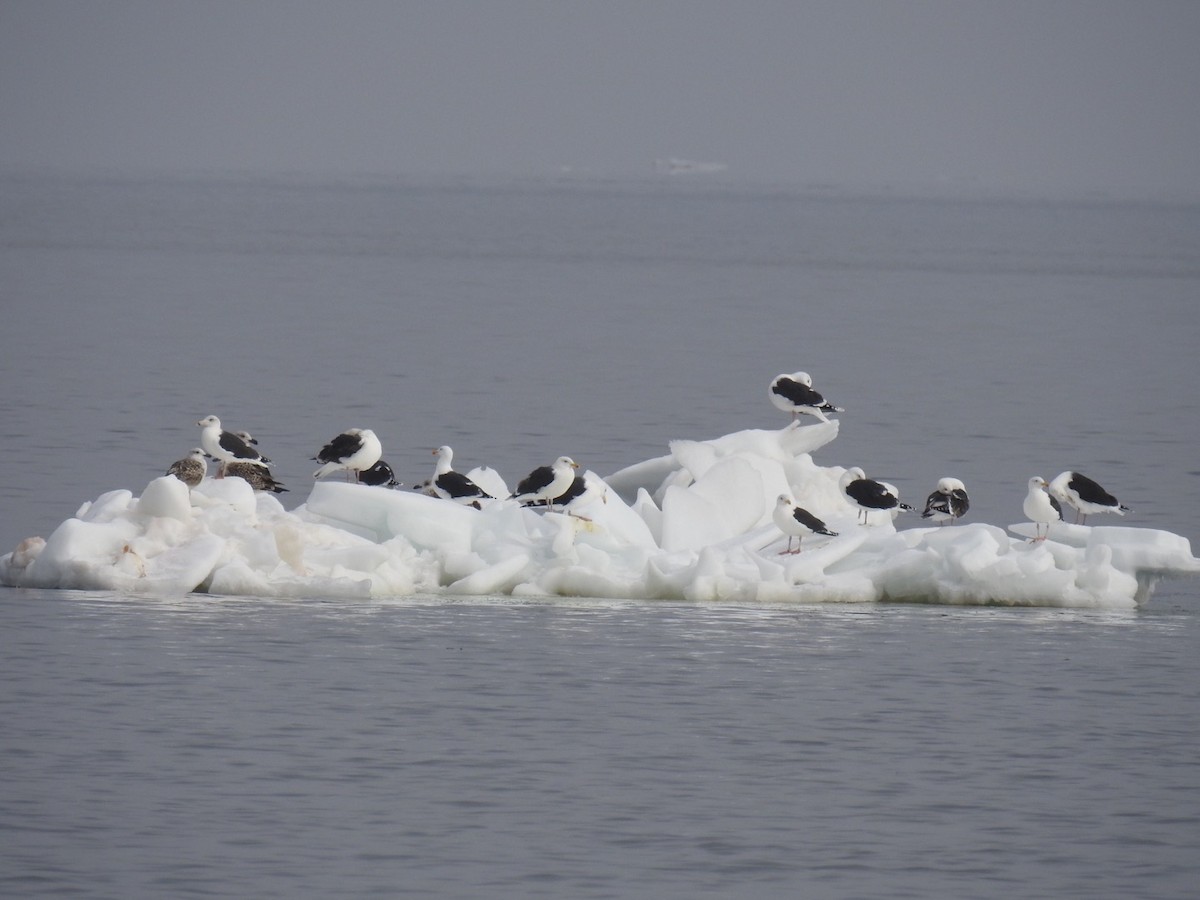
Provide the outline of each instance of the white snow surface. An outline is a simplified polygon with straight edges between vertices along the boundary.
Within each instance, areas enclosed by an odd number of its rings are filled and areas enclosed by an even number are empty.
[[[791,602],[905,602],[1123,608],[1145,603],[1159,578],[1200,573],[1187,539],[1169,532],[1131,527],[1052,525],[1048,541],[1029,543],[1035,526],[1023,522],[1006,529],[983,523],[897,529],[895,518],[879,515],[864,527],[837,487],[843,468],[817,466],[810,454],[837,438],[837,421],[772,431],[748,430],[705,441],[673,441],[667,455],[631,466],[604,479],[609,489],[572,514],[527,509],[510,500],[488,501],[480,511],[413,491],[317,481],[305,503],[290,512],[270,493],[254,493],[242,479],[206,479],[192,491],[172,476],[156,477],[137,498],[128,490],[113,490],[84,505],[46,539],[31,537],[0,560],[0,582],[8,586],[133,592],[172,596],[191,592],[295,598],[392,598],[417,594],[561,596],[781,604]],[[799,555],[779,555],[787,541],[771,520],[775,499],[785,492],[839,533],[837,537],[807,536]],[[1025,485],[1014,485],[1015,508]]]

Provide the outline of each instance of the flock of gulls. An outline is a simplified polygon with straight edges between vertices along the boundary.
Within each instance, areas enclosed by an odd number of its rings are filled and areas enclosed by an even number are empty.
[[[288,490],[272,476],[269,467],[271,460],[257,449],[257,441],[247,432],[225,431],[218,416],[209,415],[197,422],[201,429],[199,446],[169,467],[167,472],[185,483],[189,488],[197,486],[207,474],[208,459],[218,462],[216,478],[237,477],[248,482],[254,490],[278,493]],[[382,459],[382,443],[371,429],[352,428],[336,436],[321,448],[313,459],[321,464],[312,475],[316,480],[338,472],[344,472],[348,479],[368,486],[395,487],[400,485],[390,465]],[[590,486],[574,471],[579,467],[570,457],[562,456],[549,465],[538,467],[518,483],[517,490],[508,496],[526,505],[565,506],[586,494]],[[497,498],[452,468],[453,452],[448,445],[432,451],[437,458],[434,474],[429,481],[417,486],[433,496],[480,507],[481,501]]]
[[[556,506],[568,512],[585,498],[604,497],[604,483],[596,484],[576,473],[578,465],[567,455],[531,471],[506,498],[499,498],[453,467],[453,449],[444,445],[432,451],[437,460],[432,477],[415,488],[438,498],[479,508],[484,501],[508,499],[550,510]],[[166,471],[193,488],[206,477],[208,459],[217,461],[217,478],[238,477],[249,483],[254,490],[279,493],[287,490],[270,474],[269,459],[257,449],[257,442],[249,432],[226,432],[217,416],[209,415],[197,422],[201,429],[199,445]],[[1085,522],[1089,515],[1110,511],[1121,515],[1130,510],[1097,483],[1079,472],[1064,471],[1049,482],[1040,476],[1030,477],[1022,511],[1035,525],[1034,543],[1046,540],[1051,524],[1063,520],[1063,504],[1075,510],[1075,523]],[[326,443],[312,459],[322,464],[312,475],[316,480],[338,472],[360,484],[389,488],[400,486],[390,465],[382,459],[382,443],[371,429],[351,428]],[[769,399],[775,407],[790,414],[794,423],[803,414],[828,423],[828,414],[845,411],[825,400],[806,371],[777,375],[769,385]],[[896,486],[869,478],[861,468],[852,466],[842,474],[838,486],[849,503],[858,510],[859,522],[866,526],[871,512],[916,511],[900,500]],[[773,512],[773,521],[788,541],[781,555],[800,553],[802,538],[810,534],[837,536],[818,517],[798,506],[788,494],[780,494]],[[957,478],[943,477],[927,498],[921,518],[942,524],[954,524],[968,512],[970,504],[965,484]]]
[[[1064,471],[1049,482],[1038,475],[1028,481],[1028,492],[1023,504],[1023,512],[1035,525],[1034,543],[1046,540],[1051,523],[1063,520],[1063,503],[1075,509],[1075,523],[1085,522],[1089,515],[1108,511],[1122,515],[1130,510],[1095,481],[1079,472]],[[828,422],[827,413],[845,411],[830,403],[815,389],[809,373],[801,371],[776,376],[769,385],[769,400],[780,410],[791,413],[794,421],[801,415],[809,415]],[[861,467],[851,467],[839,479],[839,487],[848,501],[859,510],[859,521],[866,525],[871,511],[914,511],[913,507],[901,502],[895,485],[867,478]],[[970,502],[964,483],[958,478],[943,477],[927,498],[921,517],[941,524],[954,523],[968,512]],[[791,497],[780,494],[773,515],[774,522],[788,538],[788,545],[782,553],[798,553],[801,538],[808,533],[834,535],[820,519],[795,504]],[[797,537],[797,550],[791,550],[792,537]]]

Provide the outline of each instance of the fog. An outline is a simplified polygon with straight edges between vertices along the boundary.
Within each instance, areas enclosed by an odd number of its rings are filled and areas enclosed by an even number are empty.
[[[635,176],[652,172],[655,159],[674,157],[726,164],[726,177],[814,184],[937,184],[1200,193],[1199,4],[1187,2],[709,2],[461,2],[107,2],[5,0],[0,15],[0,166],[395,174]]]

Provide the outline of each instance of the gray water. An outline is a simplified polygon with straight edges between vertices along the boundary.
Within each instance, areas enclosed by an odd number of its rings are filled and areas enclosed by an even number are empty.
[[[1138,614],[908,607],[766,609],[606,603],[405,602],[377,604],[198,599],[172,603],[107,596],[13,592],[4,597],[3,722],[0,891],[6,896],[201,897],[1192,897],[1200,870],[1200,778],[1195,609],[1160,605]]]
[[[385,603],[267,601],[196,596],[169,601],[69,592],[0,590],[0,891],[6,896],[866,897],[1193,896],[1199,839],[1197,584],[1167,582],[1138,613],[888,607],[787,608],[412,598]],[[346,426],[374,427],[399,477],[412,484],[430,474],[430,448],[450,442],[461,465],[491,464],[511,479],[564,452],[601,473],[665,452],[667,441],[784,424],[764,396],[772,375],[804,367],[845,412],[840,439],[817,454],[820,465],[861,465],[918,503],[943,474],[966,481],[976,521],[1017,522],[1027,477],[1074,467],[1095,476],[1135,510],[1126,523],[1197,535],[1196,297],[1200,296],[1200,206],[1100,198],[885,196],[709,182],[412,182],[6,175],[0,179],[0,453],[0,553],[30,534],[47,534],[83,502],[118,486],[138,490],[196,443],[202,414],[257,434],[294,506],[304,500],[316,448]]]

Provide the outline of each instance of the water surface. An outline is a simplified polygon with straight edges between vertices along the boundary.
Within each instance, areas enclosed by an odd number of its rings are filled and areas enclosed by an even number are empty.
[[[1196,699],[1198,621],[1194,609],[1160,607],[1138,613],[879,607],[772,609],[665,604],[412,600],[394,604],[190,598],[175,603],[63,592],[4,592],[2,813],[5,896],[70,896],[827,897],[1191,897],[1200,868],[1194,850],[1200,834],[1200,703]]]
[[[1137,613],[864,606],[779,608],[438,598],[307,603],[193,596],[171,601],[69,592],[0,590],[0,892],[6,896],[155,897],[1192,897],[1199,869],[1197,583],[1169,582]],[[490,464],[511,480],[565,452],[601,474],[665,452],[668,441],[785,424],[765,396],[775,373],[806,368],[844,413],[839,440],[816,454],[819,465],[861,465],[918,504],[944,474],[965,480],[974,519],[1004,526],[1019,519],[1027,478],[1075,467],[1097,478],[1134,509],[1127,523],[1195,536],[1198,498],[1195,299],[1200,293],[1200,206],[1105,199],[920,197],[696,183],[343,182],[11,176],[0,179],[0,416],[0,553],[30,534],[47,534],[82,503],[116,487],[138,491],[198,441],[197,419],[209,413],[258,436],[294,506],[306,497],[316,449],[347,426],[374,427],[399,477],[412,484],[430,475],[433,446],[453,444],[460,465]]]

